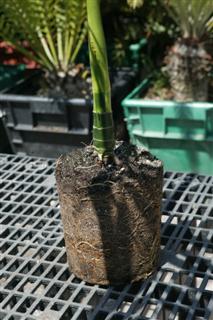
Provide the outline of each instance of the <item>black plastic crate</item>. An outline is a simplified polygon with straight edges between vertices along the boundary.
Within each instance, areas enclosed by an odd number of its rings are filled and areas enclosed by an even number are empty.
[[[20,153],[32,156],[57,157],[62,153],[68,152],[75,148],[81,147],[86,144],[90,144],[92,139],[92,99],[78,98],[64,99],[36,96],[35,93],[38,89],[39,80],[41,73],[37,71],[14,87],[12,92],[5,94],[0,94],[0,111],[3,110],[4,114],[3,118],[12,149],[13,153]],[[135,85],[136,73],[128,68],[123,68],[111,72],[113,114],[116,128],[121,124],[124,135],[128,135],[123,120],[123,111],[121,105],[122,100]],[[126,137],[119,138],[120,141]]]
[[[162,217],[161,257],[158,270],[155,274],[145,281],[118,287],[108,287],[88,284],[78,279],[68,271],[57,194],[55,187],[54,170],[55,160],[0,154],[0,295],[0,319],[9,320],[34,320],[38,319],[65,320],[131,320],[153,319],[164,320],[191,320],[212,319],[211,313],[213,309],[213,177],[201,175],[170,172],[165,172]]]
[[[7,133],[7,129],[3,120],[3,114],[0,109],[0,153],[11,153],[11,148]]]

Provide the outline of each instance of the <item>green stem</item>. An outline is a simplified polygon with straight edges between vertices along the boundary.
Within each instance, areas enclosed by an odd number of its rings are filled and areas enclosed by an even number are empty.
[[[49,48],[48,43],[44,36],[38,27],[37,32],[37,34],[42,46],[45,53],[45,54],[51,63],[52,64],[56,66],[57,66],[58,61],[54,59],[54,57],[51,52]]]
[[[62,33],[60,29],[61,28],[57,28],[57,42],[58,54],[59,64],[59,68],[61,68],[64,70],[62,71],[67,71],[67,66],[65,66],[65,62],[63,56],[64,58],[63,53],[63,46]]]
[[[113,156],[113,151],[115,142],[114,137],[113,119],[112,115],[111,100],[111,94],[106,48],[105,40],[102,23],[100,9],[100,0],[87,0],[87,9],[88,23],[89,41],[90,63],[91,68],[93,92],[93,144],[101,159],[111,157]]]

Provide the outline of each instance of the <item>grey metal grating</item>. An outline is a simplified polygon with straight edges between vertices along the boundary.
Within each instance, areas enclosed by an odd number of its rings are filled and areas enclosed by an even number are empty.
[[[57,195],[54,178],[54,160],[38,158],[15,156],[0,154],[0,319],[9,320],[33,320],[37,319],[50,320],[120,320],[127,319],[190,320],[211,319],[211,312],[213,308],[213,177],[194,174],[187,174],[171,172],[165,173],[162,224],[162,250],[159,271],[146,281],[119,287],[107,287],[95,285],[91,285],[80,280],[70,273],[67,265]]]

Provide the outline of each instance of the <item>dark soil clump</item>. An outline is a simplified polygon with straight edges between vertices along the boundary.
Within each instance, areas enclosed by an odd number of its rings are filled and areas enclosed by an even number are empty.
[[[98,158],[92,147],[88,147],[60,157],[57,163],[56,172],[56,177],[59,194],[64,233],[69,266],[74,274],[80,278],[90,283],[109,284],[115,285],[127,282],[131,282],[146,278],[156,269],[160,246],[160,222],[161,216],[160,207],[161,203],[163,170],[161,161],[151,156],[148,151],[125,144],[120,144],[115,150],[115,160],[113,164],[104,165]]]

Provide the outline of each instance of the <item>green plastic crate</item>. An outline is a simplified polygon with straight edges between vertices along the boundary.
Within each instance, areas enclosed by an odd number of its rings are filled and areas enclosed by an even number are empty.
[[[25,65],[21,64],[21,65],[14,66],[6,65],[0,65],[0,91],[4,91],[4,90],[12,88],[16,83],[19,80],[23,78],[25,69]]]
[[[131,142],[136,145],[145,147],[164,162],[165,170],[173,170],[187,172],[193,172],[213,175],[213,103],[203,102],[180,103],[173,101],[146,100],[141,98],[148,85],[150,80],[146,79],[131,93],[123,100],[122,104],[124,111]]]

